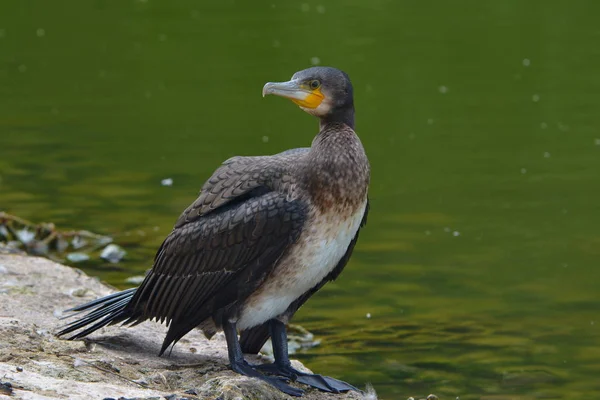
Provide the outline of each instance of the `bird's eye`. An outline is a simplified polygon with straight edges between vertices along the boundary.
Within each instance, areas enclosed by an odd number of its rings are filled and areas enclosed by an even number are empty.
[[[312,80],[310,83],[310,85],[311,89],[315,89],[319,88],[321,84],[319,80]]]

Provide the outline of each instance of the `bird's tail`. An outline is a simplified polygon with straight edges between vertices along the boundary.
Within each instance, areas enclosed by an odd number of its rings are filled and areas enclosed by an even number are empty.
[[[263,324],[241,332],[239,341],[242,349],[242,352],[246,354],[258,354],[259,352],[270,337],[270,331],[269,333],[268,322]]]
[[[103,297],[73,308],[66,310],[66,312],[75,312],[62,318],[69,318],[84,312],[88,312],[85,316],[66,325],[57,333],[57,336],[62,336],[73,332],[85,327],[86,328],[66,339],[71,340],[82,338],[99,329],[107,325],[121,322],[127,320],[131,320],[132,315],[126,308],[130,301],[136,293],[137,288],[132,288]]]

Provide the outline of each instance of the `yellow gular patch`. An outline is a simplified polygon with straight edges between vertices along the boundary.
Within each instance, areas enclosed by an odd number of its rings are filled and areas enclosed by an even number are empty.
[[[293,102],[302,107],[306,108],[315,109],[320,105],[324,98],[324,96],[320,89],[321,88],[317,88],[308,93],[305,99],[301,100],[297,99],[292,99]]]

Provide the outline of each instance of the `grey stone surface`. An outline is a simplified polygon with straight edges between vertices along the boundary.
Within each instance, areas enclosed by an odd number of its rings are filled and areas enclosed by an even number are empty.
[[[103,399],[107,398],[206,399],[240,400],[247,399],[266,399],[273,400],[290,398],[260,381],[238,375],[228,369],[226,345],[222,333],[209,341],[198,331],[191,332],[176,345],[171,355],[167,357],[157,356],[166,328],[158,323],[147,322],[132,328],[109,327],[101,330],[84,341],[67,341],[56,338],[53,333],[65,322],[59,320],[62,310],[110,293],[112,289],[78,270],[55,263],[46,259],[20,255],[0,254],[0,264],[3,268],[0,274],[0,383],[12,388],[11,399]],[[327,399],[376,399],[374,393],[366,396],[356,393],[328,394],[302,387],[307,390],[303,398],[308,400]],[[250,362],[260,362],[260,356],[248,357]],[[304,368],[296,360],[296,368]],[[0,398],[6,397],[6,393],[0,392]]]

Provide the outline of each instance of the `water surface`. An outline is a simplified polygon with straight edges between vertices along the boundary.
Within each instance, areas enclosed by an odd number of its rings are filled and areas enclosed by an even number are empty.
[[[120,265],[86,265],[85,270],[123,288],[125,277],[143,273],[180,212],[194,199],[200,186],[220,162],[234,155],[269,154],[309,144],[317,129],[316,121],[283,99],[259,97],[265,81],[283,80],[314,62],[346,69],[356,86],[357,128],[372,163],[371,215],[350,263],[339,280],[325,288],[298,313],[296,321],[316,333],[322,345],[298,356],[310,367],[359,385],[371,381],[384,400],[435,393],[443,398],[482,399],[593,398],[600,389],[600,269],[600,138],[599,125],[600,6],[594,1],[411,2],[399,1],[264,2],[124,1],[9,1],[0,2],[0,208],[25,218],[114,235],[129,251],[128,259]],[[173,178],[172,187],[160,186],[163,178]]]

